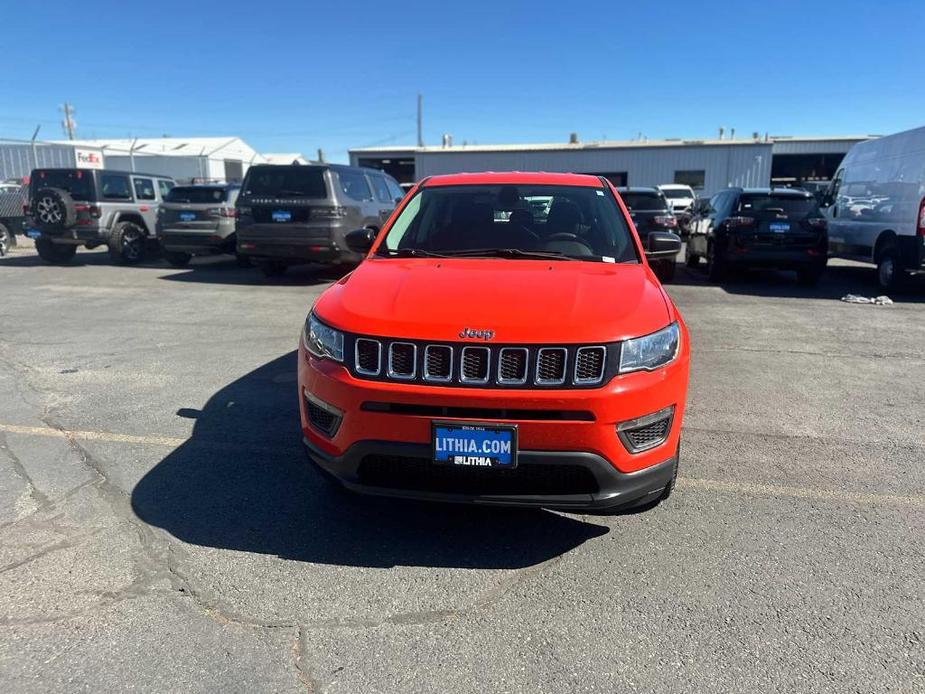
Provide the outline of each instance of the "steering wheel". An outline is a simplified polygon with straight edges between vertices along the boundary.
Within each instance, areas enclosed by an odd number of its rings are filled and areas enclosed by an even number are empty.
[[[567,232],[558,232],[549,236],[544,239],[545,242],[554,241],[572,241],[586,245],[576,234]]]

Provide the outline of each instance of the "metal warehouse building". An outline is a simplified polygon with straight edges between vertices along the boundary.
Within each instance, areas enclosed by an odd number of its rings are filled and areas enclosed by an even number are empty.
[[[265,163],[267,159],[237,137],[210,137],[206,138],[149,138],[39,142],[0,140],[0,180],[25,178],[34,168],[47,167],[111,168],[171,176],[180,182],[240,181],[249,166],[254,163]]]
[[[383,169],[404,184],[427,176],[459,172],[532,170],[586,173],[606,176],[616,185],[651,186],[668,183],[690,184],[699,194],[709,195],[728,186],[765,186],[831,178],[844,155],[852,145],[871,136],[845,136],[824,138],[778,137],[747,139],[572,142],[534,145],[475,145],[432,147],[363,148],[350,150],[350,164]]]

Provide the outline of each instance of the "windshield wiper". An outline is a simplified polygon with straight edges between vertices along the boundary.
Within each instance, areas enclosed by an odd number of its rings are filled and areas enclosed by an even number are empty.
[[[486,248],[482,249],[475,249],[455,251],[446,251],[444,255],[455,257],[495,257],[525,259],[560,260],[576,261],[581,259],[577,257],[568,255],[557,251],[526,251],[515,248]]]
[[[443,258],[448,257],[447,255],[416,248],[402,248],[400,249],[384,249],[377,251],[377,255],[383,255],[393,257],[432,257]]]

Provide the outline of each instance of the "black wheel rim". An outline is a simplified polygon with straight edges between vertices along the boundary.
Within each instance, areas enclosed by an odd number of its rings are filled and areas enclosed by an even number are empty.
[[[123,237],[124,241],[124,254],[127,260],[138,260],[141,256],[142,249],[141,242],[141,237],[137,230],[131,229],[125,232]]]
[[[892,257],[888,257],[883,259],[882,258],[879,268],[879,274],[880,284],[885,287],[890,287],[894,281],[895,267]]]

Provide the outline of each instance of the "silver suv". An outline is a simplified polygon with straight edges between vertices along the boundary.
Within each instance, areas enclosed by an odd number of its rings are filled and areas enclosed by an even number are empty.
[[[173,179],[162,176],[124,171],[66,168],[62,169],[35,169],[31,176],[26,235],[35,239],[36,249],[41,258],[50,263],[61,264],[71,261],[80,245],[90,249],[106,244],[112,260],[124,264],[140,263],[148,251],[157,247],[155,232],[158,207],[168,191],[176,185]]]

